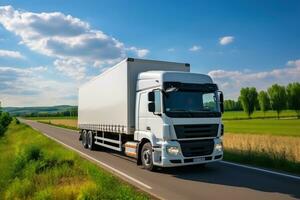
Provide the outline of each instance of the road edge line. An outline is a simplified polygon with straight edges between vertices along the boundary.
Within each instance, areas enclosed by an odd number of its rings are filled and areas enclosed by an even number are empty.
[[[270,170],[260,168],[256,167],[254,167],[246,165],[236,163],[225,161],[221,161],[219,162],[224,163],[230,165],[241,167],[254,170],[263,172],[271,174],[276,175],[282,176],[295,179],[300,180],[300,176],[292,175],[283,173]]]

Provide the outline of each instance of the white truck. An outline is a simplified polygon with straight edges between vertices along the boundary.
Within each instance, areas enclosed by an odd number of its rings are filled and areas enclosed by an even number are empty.
[[[221,118],[223,110],[223,94],[208,75],[190,73],[190,64],[139,59],[127,58],[85,84],[79,88],[78,115],[78,126],[80,130],[80,138],[84,148],[94,149],[97,145],[122,152],[129,156],[136,158],[138,165],[142,165],[145,169],[152,170],[157,166],[166,167],[199,164],[222,160],[223,154],[222,138],[224,130]]]

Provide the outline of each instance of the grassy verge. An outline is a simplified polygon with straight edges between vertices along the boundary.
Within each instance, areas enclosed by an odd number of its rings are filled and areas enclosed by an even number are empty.
[[[4,136],[0,138],[0,199],[93,199],[149,199],[149,196],[140,192],[135,189],[104,170],[84,159],[75,153],[50,140],[38,132],[23,124],[16,124],[12,122]]]
[[[227,111],[223,114],[222,118],[225,120],[239,120],[248,119],[248,117],[244,111]],[[264,113],[261,111],[256,111],[252,114],[251,118],[254,119],[263,119],[268,118],[266,119],[273,118],[277,118],[277,114],[276,111],[272,111],[272,110],[270,111],[266,111],[268,112]],[[291,110],[285,110],[281,112],[280,117],[283,118],[296,118],[297,116],[295,111]]]
[[[281,155],[274,155],[266,154],[262,152],[249,151],[235,150],[226,150],[225,148],[224,155],[224,160],[233,162],[238,163],[246,164],[258,167],[262,167],[280,171],[293,173],[299,175],[300,175],[300,163],[287,160],[286,158]]]
[[[254,134],[276,135],[281,136],[291,136],[300,137],[300,119],[279,119],[281,120],[275,119],[253,119],[249,120],[225,120],[223,121],[225,128],[225,133]]]

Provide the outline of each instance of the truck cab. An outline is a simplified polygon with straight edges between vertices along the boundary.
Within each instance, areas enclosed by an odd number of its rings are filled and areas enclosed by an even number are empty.
[[[147,71],[139,74],[137,79],[136,92],[135,124],[134,141],[138,141],[137,155],[138,163],[143,165],[147,169],[151,170],[156,166],[166,167],[208,163],[209,162],[221,160],[223,156],[223,144],[222,146],[223,126],[221,118],[223,110],[223,94],[219,91],[217,86],[208,75],[187,72],[165,71]]]

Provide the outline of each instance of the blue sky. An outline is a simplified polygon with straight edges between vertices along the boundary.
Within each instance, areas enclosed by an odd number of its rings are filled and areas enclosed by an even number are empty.
[[[240,87],[255,86],[259,90],[265,89],[274,83],[285,84],[300,80],[300,1],[295,1],[120,1],[80,1],[72,2],[52,1],[40,3],[40,1],[0,1],[0,100],[6,106],[54,105],[61,104],[77,104],[77,89],[79,85],[106,69],[126,56],[183,62],[187,62],[191,64],[192,71],[211,75],[224,91],[226,98],[237,99]]]

